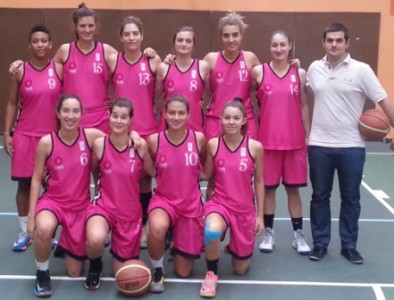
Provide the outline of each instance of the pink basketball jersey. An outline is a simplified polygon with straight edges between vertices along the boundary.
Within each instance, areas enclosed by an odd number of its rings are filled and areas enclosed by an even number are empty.
[[[256,93],[259,103],[259,119],[258,140],[263,144],[264,148],[274,150],[286,150],[303,148],[305,145],[305,134],[302,119],[301,103],[300,84],[298,72],[296,68],[290,67],[286,75],[281,78],[277,76],[271,68],[269,64],[263,64],[263,68],[264,73],[262,81],[259,86]]]
[[[175,145],[171,143],[166,135],[165,131],[160,132],[158,136],[158,148],[155,156],[156,176],[157,186],[154,190],[155,194],[158,194],[168,200],[179,215],[190,217],[197,217],[201,216],[202,210],[202,197],[199,184],[200,160],[199,152],[197,144],[195,132],[189,129],[187,135],[181,144]]]
[[[212,201],[216,201],[226,207],[233,211],[241,213],[247,213],[254,209],[254,195],[252,179],[255,171],[254,160],[250,153],[248,143],[250,138],[245,135],[238,148],[233,151],[229,149],[222,136],[219,136],[218,148],[214,158],[214,168],[215,188]]]
[[[138,153],[132,146],[120,151],[115,148],[107,135],[105,139],[103,155],[99,163],[100,174],[99,185],[99,190],[95,198],[95,202],[106,211],[117,218],[125,220],[131,220],[142,216],[142,211],[139,199],[140,190],[139,183],[141,172],[143,168],[143,162]]]
[[[53,131],[56,129],[56,120],[55,107],[62,90],[62,83],[56,72],[55,63],[51,60],[46,67],[40,70],[37,69],[28,62],[24,62],[24,74],[19,84],[20,104],[20,110],[15,131],[28,135],[40,137]]]
[[[155,117],[154,106],[154,98],[155,76],[150,67],[149,58],[142,55],[138,61],[132,65],[127,62],[124,57],[124,53],[118,53],[117,63],[112,78],[112,82],[114,89],[114,94],[115,98],[123,97],[129,100],[133,103],[134,111],[134,119],[131,128],[136,131],[141,135],[149,135],[158,132],[158,124]]]
[[[194,59],[192,64],[188,70],[182,71],[178,68],[176,64],[170,65],[167,73],[163,81],[164,97],[165,100],[174,95],[182,95],[186,97],[189,102],[190,108],[190,117],[188,123],[188,128],[197,131],[203,131],[203,113],[200,104],[204,90],[204,84],[199,71],[199,60]],[[165,130],[165,120],[163,114],[164,110],[162,113],[161,120],[160,129]]]
[[[102,122],[108,115],[108,111],[104,103],[108,100],[109,71],[105,59],[103,44],[99,42],[96,43],[94,49],[85,55],[78,47],[74,41],[70,45],[69,55],[63,66],[64,89],[64,93],[71,93],[80,97],[83,105],[83,113],[81,123],[81,127],[94,127]]]
[[[91,163],[91,150],[89,146],[83,129],[79,129],[78,139],[71,145],[66,145],[60,138],[57,132],[51,132],[52,146],[52,150],[46,162],[46,187],[43,193],[43,197],[55,201],[64,209],[70,211],[79,211],[87,208],[90,201],[90,185]]]
[[[251,71],[247,67],[244,59],[244,55],[243,51],[240,51],[238,58],[231,63],[226,60],[221,52],[218,53],[216,64],[212,71],[210,79],[212,94],[212,100],[207,115],[213,117],[219,118],[222,112],[223,106],[229,101],[237,97],[241,98],[243,100],[247,113],[247,118],[253,118],[254,114],[253,109],[249,95],[250,88],[252,83]]]

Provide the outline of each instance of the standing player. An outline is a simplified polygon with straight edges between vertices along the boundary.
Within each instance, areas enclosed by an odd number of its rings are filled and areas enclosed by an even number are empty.
[[[149,219],[148,251],[151,263],[154,270],[150,291],[156,293],[164,292],[164,279],[163,260],[165,248],[165,240],[168,230],[172,230],[173,238],[174,262],[176,274],[181,277],[189,276],[193,267],[194,260],[200,257],[203,246],[202,196],[199,185],[199,174],[201,169],[202,155],[205,149],[205,139],[202,133],[187,129],[187,122],[190,115],[188,102],[184,96],[171,96],[165,103],[165,113],[168,129],[160,132],[149,137],[148,144],[156,166],[156,176],[157,186],[154,191],[154,195],[148,207]]]
[[[306,74],[305,70],[290,65],[290,53],[292,49],[292,44],[287,33],[283,31],[277,31],[272,34],[270,42],[270,51],[272,59],[269,63],[257,66],[252,70],[252,74],[257,84],[256,96],[259,104],[259,124],[257,138],[264,146],[264,170],[265,194],[264,217],[265,232],[261,243],[259,247],[261,252],[268,253],[272,251],[274,246],[274,232],[273,227],[276,204],[276,191],[282,178],[288,198],[288,207],[294,232],[293,247],[301,254],[307,254],[311,251],[305,241],[303,232],[302,203],[298,187],[306,186],[307,182],[306,144],[310,126],[309,121],[309,112],[306,99],[305,90]]]
[[[129,16],[124,19],[120,28],[120,35],[121,41],[124,47],[124,51],[118,54],[114,54],[109,57],[109,66],[112,73],[112,82],[114,90],[114,98],[122,97],[130,100],[133,104],[135,115],[132,126],[133,130],[135,130],[144,138],[158,131],[158,125],[155,114],[154,107],[155,73],[161,60],[159,56],[148,57],[144,55],[141,50],[141,44],[143,40],[143,31],[141,22],[137,17]],[[144,175],[141,181],[141,191],[140,200],[143,207],[143,224],[146,225],[147,221],[147,207],[152,196],[151,177]],[[141,242],[141,248],[146,248],[146,230],[144,227]]]
[[[82,113],[82,106],[78,97],[70,94],[65,94],[60,97],[56,110],[57,117],[60,124],[59,129],[41,138],[37,147],[34,169],[31,186],[28,225],[28,233],[33,242],[37,269],[36,278],[33,294],[39,297],[46,297],[52,294],[49,271],[49,259],[51,248],[51,239],[58,226],[62,226],[58,247],[65,253],[65,266],[68,275],[72,277],[80,276],[83,270],[83,262],[86,257],[84,221],[87,208],[90,202],[91,147],[96,138],[103,135],[101,131],[94,129],[83,129],[79,127]],[[40,197],[40,188],[44,173],[46,182],[44,191]]]
[[[18,182],[16,201],[19,219],[19,235],[11,248],[15,251],[24,251],[31,242],[27,234],[27,217],[29,209],[29,198],[31,179],[34,167],[34,155],[39,139],[56,128],[55,107],[62,89],[61,85],[62,67],[50,59],[50,51],[52,47],[50,32],[44,25],[36,25],[31,28],[29,36],[29,48],[31,52],[31,59],[19,65],[17,75],[11,75],[10,93],[6,109],[5,121],[4,143],[6,152],[11,156],[11,173],[12,179]],[[14,123],[19,111],[16,124]]]
[[[218,136],[222,130],[220,122],[220,118],[224,104],[235,97],[242,99],[246,109],[247,115],[248,130],[247,134],[252,137],[256,137],[257,131],[253,108],[249,94],[252,82],[251,70],[260,63],[256,55],[252,52],[241,50],[241,45],[243,37],[248,25],[244,23],[243,17],[234,12],[230,12],[219,20],[218,27],[224,49],[218,52],[210,52],[203,59],[209,63],[211,71],[210,81],[212,94],[212,99],[206,115],[206,119],[205,134],[207,139]]]
[[[157,71],[156,89],[158,93],[163,94],[165,100],[174,95],[183,95],[188,99],[190,107],[190,117],[188,123],[188,128],[197,131],[203,132],[203,111],[201,106],[204,105],[203,98],[208,93],[209,87],[209,77],[210,69],[208,63],[202,60],[192,58],[192,54],[196,41],[194,31],[192,27],[184,26],[176,31],[173,40],[173,45],[175,53],[175,59],[173,64],[161,63]],[[164,109],[161,112],[160,126],[161,130],[165,130],[165,124]]]
[[[88,208],[86,227],[86,246],[87,254],[90,259],[90,267],[84,284],[87,289],[94,290],[100,288],[100,277],[103,267],[102,259],[105,244],[109,231],[111,231],[111,252],[113,256],[112,268],[114,275],[122,261],[139,258],[142,223],[142,212],[139,200],[139,182],[142,169],[150,176],[154,176],[154,166],[148,151],[146,142],[142,139],[142,144],[137,148],[134,144],[130,144],[128,132],[133,119],[133,108],[131,102],[125,99],[119,98],[111,105],[109,118],[111,133],[105,137],[97,138],[93,144],[92,169],[99,167],[100,173],[99,187],[94,203]]]
[[[246,136],[247,116],[246,111],[241,101],[235,99],[225,104],[222,112],[221,121],[224,133],[218,137],[211,139],[207,145],[207,157],[204,170],[204,177],[208,179],[214,176],[216,184],[213,196],[204,206],[205,226],[205,254],[208,271],[202,284],[199,296],[213,298],[216,294],[216,286],[218,279],[218,268],[220,252],[220,240],[229,228],[230,230],[230,240],[227,251],[232,255],[232,263],[234,274],[243,275],[249,267],[254,245],[255,235],[260,235],[264,227],[263,222],[264,188],[263,171],[263,149],[262,144]]]

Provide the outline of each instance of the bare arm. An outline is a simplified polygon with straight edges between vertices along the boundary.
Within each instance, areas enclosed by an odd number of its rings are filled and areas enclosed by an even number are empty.
[[[52,59],[56,62],[61,64],[65,64],[64,63],[68,57],[70,49],[70,44],[68,43],[60,46],[55,54],[54,58]]]
[[[92,161],[91,170],[94,171],[98,166],[99,162],[103,155],[104,147],[104,137],[100,137],[96,139],[95,139],[93,143],[92,150]]]
[[[161,63],[160,63],[157,69],[156,76],[155,91],[155,95],[154,99],[155,103],[156,113],[157,120],[160,120],[161,113],[164,101],[163,82],[169,68],[169,65],[163,62]]]
[[[388,117],[390,121],[392,128],[394,125],[394,105],[392,101],[388,98],[386,98],[378,102],[380,106]],[[391,148],[394,152],[394,138],[391,143],[390,149]]]
[[[155,176],[155,167],[151,156],[149,153],[148,146],[144,139],[142,144],[137,150],[140,156],[143,160],[144,166],[144,171],[149,175],[152,177]]]
[[[212,178],[214,171],[214,166],[213,157],[215,154],[217,150],[218,144],[218,138],[212,138],[207,144],[206,157],[204,167],[202,171],[200,172],[200,176],[201,180],[209,180]]]
[[[307,146],[309,137],[310,131],[310,125],[311,127],[310,116],[309,107],[307,102],[306,91],[306,73],[304,69],[298,68],[298,70],[300,81],[301,104],[302,114],[302,120],[305,134],[306,144]]]
[[[209,64],[205,61],[200,59],[199,64],[199,71],[202,79],[204,83],[204,87],[202,103],[199,104],[202,108],[205,115],[206,110],[210,103],[211,99],[210,77],[210,74],[211,70]]]
[[[250,141],[252,148],[255,161],[254,189],[255,190],[256,204],[257,215],[255,231],[255,235],[260,235],[264,228],[263,217],[264,199],[265,191],[263,175],[263,148],[260,142],[254,141]]]

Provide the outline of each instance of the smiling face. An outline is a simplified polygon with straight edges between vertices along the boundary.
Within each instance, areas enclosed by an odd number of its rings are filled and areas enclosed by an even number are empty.
[[[233,134],[242,133],[242,129],[245,124],[246,124],[247,120],[242,111],[238,107],[234,106],[228,106],[224,108],[221,118],[221,122],[223,129],[226,134]]]
[[[223,45],[225,50],[231,52],[238,51],[240,48],[243,37],[240,27],[236,25],[224,25],[221,32],[221,37]]]
[[[270,53],[273,60],[287,60],[289,56],[289,54],[292,48],[292,44],[289,41],[289,37],[284,34],[280,33],[276,33],[272,36],[270,44]]]
[[[130,108],[128,107],[123,107],[115,105],[112,109],[109,119],[110,123],[111,133],[120,134],[127,134],[128,132],[129,127],[132,121],[132,119],[130,115]]]
[[[77,23],[75,25],[75,30],[77,34],[78,38],[78,40],[85,41],[91,41],[93,40],[97,30],[96,21],[94,17],[92,16],[86,16],[78,19]]]
[[[121,42],[123,43],[125,50],[136,50],[140,51],[141,43],[143,40],[143,35],[139,28],[136,24],[132,23],[127,23],[129,24],[125,24],[121,33]]]
[[[29,44],[29,48],[34,56],[37,58],[45,58],[49,56],[50,51],[52,47],[52,42],[48,34],[44,32],[38,31],[31,34]]]
[[[78,128],[82,114],[82,109],[80,101],[76,98],[68,97],[61,101],[60,105],[57,111],[57,117],[59,120],[61,129],[72,130]]]
[[[194,42],[194,33],[191,31],[181,31],[176,34],[174,41],[174,48],[176,55],[186,55],[191,56],[192,50],[193,52]]]
[[[180,130],[185,128],[188,120],[190,116],[187,105],[184,102],[175,100],[171,100],[167,105],[166,107],[165,114],[165,118],[168,125],[168,128],[172,130]]]

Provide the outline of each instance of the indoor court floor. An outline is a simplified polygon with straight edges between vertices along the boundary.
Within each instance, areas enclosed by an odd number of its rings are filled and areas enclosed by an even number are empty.
[[[281,299],[304,300],[312,299],[321,300],[349,300],[394,299],[394,156],[389,150],[389,146],[381,143],[367,143],[367,158],[361,190],[362,202],[358,248],[365,260],[363,265],[353,265],[340,255],[340,243],[338,235],[339,196],[337,183],[334,187],[332,198],[332,237],[327,256],[320,262],[312,262],[305,256],[298,255],[291,245],[293,235],[287,209],[287,202],[282,188],[277,191],[277,209],[275,222],[276,244],[274,251],[269,254],[259,253],[258,248],[261,238],[257,238],[250,271],[243,277],[232,275],[229,255],[222,252],[219,269],[219,282],[216,299],[255,299],[274,300]],[[24,253],[15,253],[10,249],[17,233],[17,222],[15,200],[16,184],[10,180],[10,161],[0,142],[0,226],[1,230],[0,247],[0,291],[1,299],[34,299],[32,292],[35,276],[35,266],[32,246]],[[83,285],[84,277],[73,279],[66,277],[62,259],[51,257],[50,268],[52,281],[53,299],[123,299],[127,298],[116,291],[114,280],[110,274],[110,256],[107,251],[105,257],[102,287],[97,291],[86,291]],[[205,272],[205,261],[203,256],[195,262],[194,271],[190,279],[179,279],[174,274],[170,255],[166,253],[165,264],[166,277],[165,284],[165,292],[161,294],[146,294],[140,299],[200,299],[199,294],[200,284]],[[302,188],[304,219],[304,228],[307,241],[312,247],[309,220],[309,204],[311,192],[310,187]],[[141,250],[141,259],[148,261],[146,250]]]

